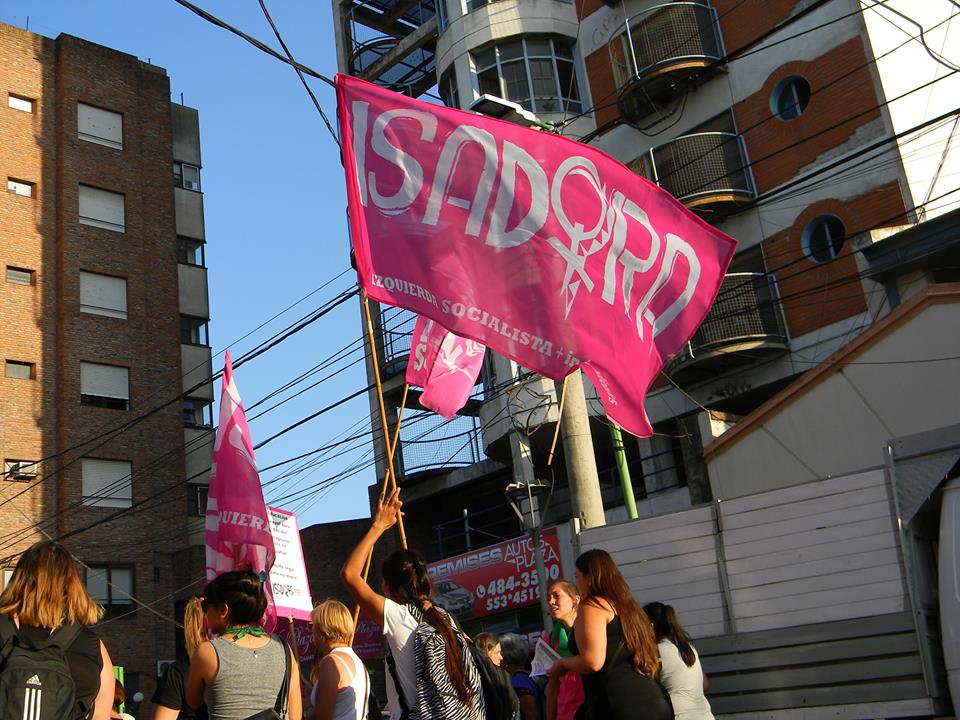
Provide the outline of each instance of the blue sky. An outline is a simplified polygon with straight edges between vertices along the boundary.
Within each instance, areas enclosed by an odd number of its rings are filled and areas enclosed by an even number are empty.
[[[169,0],[89,0],[4,0],[0,6],[0,21],[25,28],[48,37],[68,33],[136,56],[168,70],[173,98],[200,111],[211,316],[210,337],[215,353],[349,267],[344,185],[337,149],[293,70]],[[354,299],[288,341],[236,371],[237,383],[247,406],[361,335],[359,304]],[[329,1],[268,0],[268,8],[296,59],[331,76],[336,67]],[[368,401],[363,396],[275,441],[257,453],[261,468],[328,443],[358,422],[359,432],[367,432]],[[367,384],[362,364],[358,362],[352,368],[251,424],[254,443]],[[375,478],[372,469],[335,485],[324,497],[285,505],[301,512],[301,525],[369,515],[366,487]],[[275,39],[255,0],[199,0],[203,8],[275,47]],[[355,282],[355,275],[349,272],[231,350],[236,357]],[[369,442],[361,448],[291,480],[286,491],[331,477],[354,460],[371,454]],[[335,105],[332,89],[318,81],[310,81],[324,109],[333,120]],[[267,501],[281,493],[267,487]],[[274,477],[280,470],[263,473],[262,481]],[[222,354],[214,358],[214,368],[222,367]]]

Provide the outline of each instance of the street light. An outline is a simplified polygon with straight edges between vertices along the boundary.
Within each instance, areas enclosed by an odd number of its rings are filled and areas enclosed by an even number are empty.
[[[535,557],[537,578],[544,629],[548,631],[552,628],[552,620],[550,615],[547,594],[547,578],[542,550],[542,512],[534,510],[534,499],[545,495],[549,497],[553,486],[538,481],[530,482],[523,482],[513,481],[506,486],[504,493],[524,529],[529,533],[533,546]],[[527,503],[529,520],[524,515],[520,505],[525,499]]]

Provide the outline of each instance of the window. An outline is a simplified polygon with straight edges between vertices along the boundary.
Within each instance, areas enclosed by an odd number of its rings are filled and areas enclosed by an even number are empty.
[[[119,113],[95,107],[78,102],[78,136],[82,140],[121,150],[123,146],[122,121],[123,116]]]
[[[173,162],[174,182],[174,186],[196,191],[200,191],[200,169],[196,166],[179,162]]]
[[[512,101],[535,113],[581,112],[581,105],[573,57],[573,42],[565,39],[529,37],[507,43],[487,47],[473,54],[473,62],[477,75],[480,94],[489,94]]]
[[[8,481],[19,482],[28,482],[33,480],[37,477],[38,471],[36,462],[21,460],[4,460],[3,467],[3,479]]]
[[[6,271],[6,281],[11,284],[28,285],[32,285],[34,280],[34,271],[27,269],[7,266]]]
[[[182,408],[184,423],[184,427],[191,428],[197,428],[212,427],[212,404],[207,401],[187,398],[183,400]]]
[[[26,197],[33,197],[34,184],[26,181],[8,178],[8,193]]]
[[[846,237],[845,225],[834,215],[822,215],[811,221],[803,230],[802,241],[805,254],[814,261],[820,263],[825,263],[836,259],[842,251]]]
[[[124,195],[119,193],[104,190],[84,185],[79,185],[79,223],[120,232],[125,232]]]
[[[183,344],[208,346],[208,320],[184,315],[180,315],[180,342]]]
[[[446,106],[459,109],[459,95],[455,72],[451,70],[441,78],[439,86],[441,95]]]
[[[108,460],[89,458],[82,458],[81,463],[82,485],[82,502],[86,505],[109,508],[123,508],[132,506],[132,464],[128,461]]]
[[[85,405],[120,410],[129,410],[129,369],[124,367],[85,362],[80,362],[81,376],[81,403]]]
[[[5,377],[14,379],[29,380],[34,378],[34,363],[6,360],[5,365]]]
[[[811,95],[811,89],[807,80],[800,76],[790,76],[778,83],[771,96],[771,111],[781,119],[787,121],[796,119],[802,114],[809,103]]]
[[[177,262],[183,264],[198,266],[202,267],[205,266],[204,248],[204,242],[199,240],[178,236],[177,239]]]
[[[13,575],[15,571],[15,568],[3,568],[2,585],[2,589],[5,589],[12,579]]]
[[[102,605],[108,615],[122,614],[133,609],[134,586],[133,581],[134,574],[132,568],[126,567],[89,565],[86,569],[85,583],[87,591],[95,601]]]
[[[206,512],[209,486],[205,485],[197,485],[195,486],[191,486],[195,492],[192,499],[194,500],[192,509],[195,516],[204,517]]]
[[[33,113],[33,100],[25,97],[9,94],[8,99],[8,107],[21,111],[29,113]]]
[[[466,0],[466,12],[470,12],[480,7],[487,5],[489,0]]]
[[[90,272],[80,271],[80,312],[122,319],[127,319],[127,279],[109,276]]]

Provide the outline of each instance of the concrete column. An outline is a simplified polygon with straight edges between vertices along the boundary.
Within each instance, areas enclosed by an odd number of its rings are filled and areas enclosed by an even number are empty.
[[[574,516],[579,518],[583,529],[600,526],[606,524],[592,439],[581,371],[577,370],[566,379],[566,392],[561,420],[561,431]]]

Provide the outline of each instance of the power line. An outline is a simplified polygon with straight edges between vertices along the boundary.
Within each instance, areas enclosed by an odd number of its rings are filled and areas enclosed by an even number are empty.
[[[315,70],[283,55],[271,47],[202,9],[187,0],[173,0],[177,3],[186,8],[205,20],[234,34],[243,39],[258,49],[305,74],[325,82],[335,88],[334,81]]]
[[[340,141],[331,123],[324,112],[316,96],[313,92],[306,80],[303,72],[298,65],[283,39],[267,8],[264,0],[259,0],[260,6],[264,15],[273,31],[287,58],[297,74],[301,82],[321,117],[329,133],[336,144],[340,148]]]

